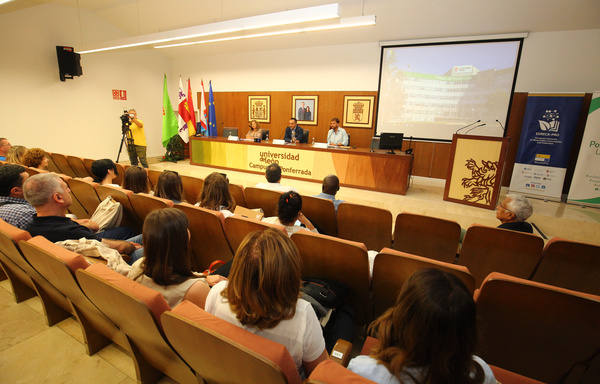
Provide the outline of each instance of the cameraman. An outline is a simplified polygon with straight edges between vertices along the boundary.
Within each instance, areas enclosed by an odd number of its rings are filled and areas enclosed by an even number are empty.
[[[135,109],[128,110],[129,116],[131,134],[133,139],[135,151],[131,150],[128,145],[128,152],[130,160],[132,166],[138,166],[138,158],[144,168],[148,168],[148,165],[146,157],[146,139],[144,131],[143,124],[137,117],[137,113]]]

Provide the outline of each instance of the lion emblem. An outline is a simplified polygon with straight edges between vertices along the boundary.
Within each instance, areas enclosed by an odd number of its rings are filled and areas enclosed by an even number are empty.
[[[479,202],[483,201],[486,204],[490,204],[494,185],[496,180],[496,171],[497,173],[498,162],[481,160],[481,166],[478,166],[476,161],[473,159],[468,159],[465,164],[467,169],[471,170],[471,177],[466,178],[462,178],[462,186],[467,189],[469,189],[469,194],[465,194],[463,200],[471,202]]]

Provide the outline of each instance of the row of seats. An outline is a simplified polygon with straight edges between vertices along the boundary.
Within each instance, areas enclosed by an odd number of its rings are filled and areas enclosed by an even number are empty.
[[[56,245],[39,236],[32,238],[24,231],[0,221],[0,264],[13,283],[13,291],[18,302],[35,294],[40,296],[49,326],[73,314],[81,326],[88,354],[92,354],[111,342],[118,344],[133,357],[139,382],[155,382],[163,373],[179,382],[241,383],[249,380],[264,383],[300,383],[294,364],[283,346],[247,332],[208,314],[188,301],[171,309],[159,293],[130,280],[99,263],[91,264],[81,256]],[[545,382],[597,382],[600,372],[600,328],[596,325],[600,314],[600,297],[581,293],[492,272],[475,293],[480,339],[477,353],[488,363]],[[471,289],[475,288],[473,279],[466,268],[386,249],[376,258],[372,289],[369,295],[367,277],[351,268],[333,264],[318,251],[307,252],[306,247],[314,248],[327,242],[310,244],[313,239],[329,240],[327,236],[308,233],[296,233],[291,237],[300,249],[304,264],[303,277],[322,271],[320,277],[342,280],[342,275],[349,275],[343,282],[347,284],[354,279],[361,281],[363,286],[352,286],[355,301],[372,296],[374,301],[387,296],[376,311],[380,312],[392,303],[398,288],[414,271],[426,267],[440,268],[456,275]],[[343,382],[352,378],[359,383],[370,382],[326,361],[327,370],[320,368],[313,373],[312,382]],[[365,246],[335,239],[337,246],[346,248],[348,261],[360,258],[366,263]],[[357,295],[356,289],[365,289],[362,296]],[[327,375],[328,370],[336,371],[336,375]],[[17,285],[12,279],[23,279]]]

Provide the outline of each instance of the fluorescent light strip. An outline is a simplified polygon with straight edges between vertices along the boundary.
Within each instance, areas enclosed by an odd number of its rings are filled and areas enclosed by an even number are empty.
[[[339,7],[338,3],[324,5],[279,12],[201,25],[140,36],[113,42],[111,46],[102,48],[85,50],[78,53],[83,54],[92,53],[140,46],[213,35],[246,31],[251,30],[292,24],[309,22],[339,18]]]
[[[200,41],[154,46],[154,48],[165,48],[186,46],[219,42],[225,41],[246,39],[289,34],[339,29],[355,27],[374,25],[376,24],[375,17],[373,14],[368,16],[364,16],[340,19],[340,23],[311,27],[299,28],[277,31],[245,35],[227,37]]]

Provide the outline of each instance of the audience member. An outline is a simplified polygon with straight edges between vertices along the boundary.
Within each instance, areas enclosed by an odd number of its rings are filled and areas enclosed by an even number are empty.
[[[335,195],[340,189],[338,176],[334,175],[328,175],[323,179],[322,188],[322,192],[314,197],[331,200],[333,203],[336,213],[339,206],[344,200],[335,199]]]
[[[369,333],[378,339],[380,344],[368,355],[359,356],[351,360],[348,369],[366,378],[379,383],[393,384],[406,383],[473,383],[496,384],[495,378],[489,366],[480,358],[474,355],[476,344],[476,308],[471,294],[455,275],[435,269],[425,269],[415,273],[404,283],[394,306],[390,308],[370,325]]]
[[[7,164],[0,167],[0,218],[6,222],[21,229],[27,229],[36,213],[34,207],[25,200],[23,196],[23,183],[29,176],[24,167],[16,164]]]
[[[529,233],[533,233],[533,226],[525,221],[533,214],[533,208],[527,198],[518,194],[508,194],[496,208],[496,216],[502,223],[497,227],[500,228]]]
[[[302,141],[304,134],[303,129],[297,125],[297,120],[292,117],[289,121],[289,126],[285,128],[284,141],[294,143]]]
[[[220,282],[211,289],[206,300],[206,311],[216,316],[256,334],[284,345],[292,357],[299,371],[307,376],[318,363],[327,359],[327,354],[321,326],[311,305],[303,299],[299,299],[301,280],[301,265],[302,261],[297,248],[293,242],[279,231],[271,229],[249,233],[239,247],[233,260],[229,281]]]
[[[284,225],[289,236],[304,228],[300,225],[304,225],[309,230],[318,234],[318,232],[314,225],[301,213],[302,203],[302,198],[296,191],[290,191],[281,195],[278,204],[278,216],[264,218],[263,221],[274,224]]]
[[[6,157],[6,161],[10,163],[17,164],[23,164],[23,159],[24,155],[27,151],[27,148],[23,146],[18,145],[11,147],[11,148],[8,152]]]
[[[48,159],[48,155],[43,149],[37,148],[31,148],[24,153],[22,164],[25,166],[45,170],[47,169],[49,160]]]
[[[190,234],[188,228],[189,223],[187,217],[182,211],[172,208],[168,208],[153,211],[148,214],[144,222],[143,229],[144,257],[134,263],[128,277],[161,293],[171,308],[185,299],[190,300],[203,309],[209,290],[209,286],[223,280],[221,276],[211,275],[206,278],[195,275],[191,269],[191,263]]]
[[[183,202],[183,184],[181,178],[177,172],[173,171],[165,170],[159,175],[156,187],[155,188],[155,196],[173,201],[173,203],[177,204]]]
[[[125,171],[123,184],[123,188],[129,190],[133,191],[135,193],[150,193],[150,187],[147,172],[145,169],[138,166],[131,166]]]
[[[233,211],[235,208],[235,201],[229,191],[227,178],[218,172],[212,172],[204,181],[203,189],[198,198],[198,202],[196,206],[216,211],[220,211],[226,217],[233,215]]]
[[[254,187],[258,188],[271,190],[281,192],[286,192],[294,189],[293,188],[285,185],[281,185],[280,182],[282,176],[282,172],[280,167],[277,163],[273,163],[268,165],[265,172],[267,183],[259,183]]]
[[[53,242],[68,240],[76,240],[83,238],[101,241],[111,248],[115,249],[124,254],[130,254],[136,251],[131,257],[132,261],[142,255],[141,245],[141,235],[137,236],[130,229],[123,227],[112,228],[96,233],[98,225],[86,219],[75,221],[66,216],[67,210],[72,203],[72,199],[69,188],[59,176],[53,173],[40,173],[26,179],[23,185],[25,199],[34,207],[37,213],[27,229],[32,236],[41,235]],[[128,239],[126,241],[114,239]]]
[[[253,139],[257,138],[261,139],[262,137],[262,130],[256,120],[251,120],[249,124],[249,128],[250,128],[246,135],[247,140],[248,139]]]
[[[118,184],[114,184],[113,181],[118,175],[118,171],[116,166],[114,162],[110,159],[99,159],[101,160],[96,160],[92,163],[91,168],[92,173],[93,177],[93,181],[102,185],[106,185],[120,187]]]
[[[7,157],[8,152],[11,148],[11,145],[7,138],[0,138],[0,161],[5,161],[7,160],[6,155]]]
[[[347,146],[349,143],[349,139],[347,133],[344,128],[339,126],[339,118],[335,117],[330,120],[330,128],[328,132],[327,139],[327,143],[330,145]]]

